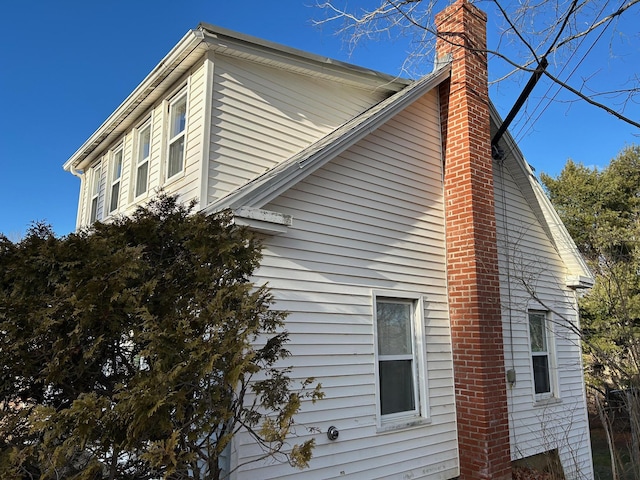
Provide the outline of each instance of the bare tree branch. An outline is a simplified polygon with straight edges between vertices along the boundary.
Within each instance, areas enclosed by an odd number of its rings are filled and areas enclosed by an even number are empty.
[[[599,102],[595,101],[591,97],[572,87],[551,74],[547,70],[543,73],[553,81],[564,88],[588,103],[601,109],[621,120],[640,129],[640,123],[635,121],[628,117]]]
[[[607,29],[638,4],[640,0],[623,0],[618,8],[612,7],[609,0],[522,0],[518,2],[507,0],[487,0],[492,18],[502,22],[501,31],[495,46],[491,46],[485,51],[490,57],[490,62],[500,59],[510,66],[511,70],[492,80],[491,85],[497,84],[520,72],[533,72],[542,58],[547,58],[554,67],[547,70],[546,75],[555,84],[622,121],[636,127],[640,125],[637,120],[624,113],[624,107],[640,93],[640,80],[637,76],[629,79],[629,88],[613,88],[605,93],[591,87],[585,82],[578,88],[572,85],[569,80],[579,66],[584,70],[587,57],[591,58],[597,53],[593,48]],[[403,37],[411,39],[410,51],[401,68],[404,73],[411,73],[411,65],[425,65],[424,60],[433,54],[436,39],[439,38],[456,46],[461,46],[457,39],[443,32],[437,33],[434,23],[434,13],[449,4],[450,0],[381,0],[375,7],[357,12],[340,6],[333,0],[319,2],[316,6],[328,13],[327,18],[314,22],[318,24],[338,24],[337,33],[345,38],[352,52],[359,42],[369,40],[378,41]],[[606,104],[594,98],[611,98],[611,91],[619,96],[626,95],[626,100],[620,105]],[[581,44],[586,37],[596,39],[590,46]],[[575,65],[568,74],[561,73],[571,63]],[[617,30],[609,28],[612,41]],[[557,102],[555,93],[549,100]],[[609,56],[608,61],[616,57]]]

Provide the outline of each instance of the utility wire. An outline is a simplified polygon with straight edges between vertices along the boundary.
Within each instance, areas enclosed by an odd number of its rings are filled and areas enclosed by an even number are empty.
[[[513,136],[519,141],[526,136],[555,99],[559,93],[564,87],[555,83],[552,83],[540,100],[527,119],[523,119],[522,125],[519,131]],[[562,83],[566,83],[573,75],[599,41],[611,23],[609,22],[596,38],[592,44]],[[561,69],[559,75],[566,69],[573,58],[586,38],[586,36],[581,38],[578,47],[571,55],[569,59]],[[533,120],[530,119],[546,100],[548,100],[546,104]],[[550,99],[547,96],[555,84],[558,88]],[[602,7],[596,19],[600,17],[609,3],[608,0]],[[622,5],[624,5],[624,0]]]

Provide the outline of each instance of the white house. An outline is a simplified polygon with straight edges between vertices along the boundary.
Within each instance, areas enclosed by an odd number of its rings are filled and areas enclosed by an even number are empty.
[[[490,150],[491,134],[502,122],[488,100],[486,55],[442,41],[438,46],[440,61],[432,73],[416,81],[396,78],[201,23],[190,31],[63,166],[81,179],[77,226],[129,213],[161,188],[187,201],[195,200],[205,213],[231,208],[237,222],[264,234],[264,258],[255,280],[269,282],[280,309],[290,312],[287,322],[295,376],[317,378],[327,397],[314,405],[304,405],[296,422],[320,428],[310,468],[301,472],[285,464],[251,462],[259,450],[244,436],[236,437],[229,457],[234,479],[388,479],[511,478],[512,461],[532,459],[546,451],[559,458],[567,478],[593,478],[578,328],[576,291],[593,283],[590,273],[512,138],[507,133],[501,142],[505,157],[494,161]],[[439,31],[465,39],[480,51],[485,43],[485,15],[463,0],[459,0],[438,16]],[[325,434],[332,426],[340,433],[335,440]]]

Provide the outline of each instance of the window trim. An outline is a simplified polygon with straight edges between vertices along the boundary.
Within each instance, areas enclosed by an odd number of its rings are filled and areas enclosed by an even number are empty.
[[[186,159],[186,136],[188,124],[189,109],[188,108],[188,92],[186,87],[174,94],[167,102],[167,109],[164,111],[167,112],[166,139],[166,161],[165,174],[166,182],[172,181],[184,174]],[[174,107],[184,101],[185,116],[184,121],[184,127],[177,133],[172,136],[172,118]],[[173,145],[182,139],[182,159],[180,169],[176,170],[173,174],[170,174],[171,160],[171,149]]]
[[[108,215],[110,215],[117,211],[121,205],[122,189],[121,191],[122,181],[122,174],[124,163],[124,145],[122,143],[112,151],[109,173],[110,180],[108,192],[109,197],[108,200]],[[116,160],[119,154],[120,158],[120,169],[117,177],[114,177],[116,170]],[[116,196],[116,203],[114,207],[114,198],[113,191],[116,184],[118,185],[118,193]]]
[[[135,130],[135,146],[134,144],[135,159],[132,163],[132,169],[133,173],[131,181],[134,201],[142,198],[148,194],[149,188],[150,162],[151,162],[152,150],[153,126],[151,117],[139,125]],[[141,149],[142,145],[141,138],[145,130],[148,130],[149,134],[149,145],[148,152],[146,157],[141,157],[142,153]],[[140,169],[146,165],[145,189],[142,192],[138,193],[138,178]]]
[[[428,368],[426,358],[426,351],[423,296],[415,293],[391,291],[372,291],[372,310],[374,357],[375,391],[377,426],[378,432],[382,432],[421,425],[430,422],[427,377]],[[379,301],[394,301],[411,303],[411,316],[413,359],[412,365],[413,369],[414,393],[416,408],[410,411],[397,412],[383,415],[381,411],[380,384],[380,371],[379,367],[380,357],[378,350],[378,336],[377,305]]]
[[[556,355],[555,340],[555,334],[550,311],[535,309],[528,309],[527,314],[527,329],[531,377],[531,388],[534,399],[534,403],[543,402],[559,398],[558,392],[559,390],[558,385]],[[549,392],[536,393],[536,383],[533,357],[547,356],[547,371],[549,387]],[[534,352],[533,349],[531,331],[531,319],[533,315],[542,317],[545,336],[546,350],[542,352]]]

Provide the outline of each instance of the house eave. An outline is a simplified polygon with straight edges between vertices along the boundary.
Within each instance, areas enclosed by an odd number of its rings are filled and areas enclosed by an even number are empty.
[[[594,278],[580,275],[566,276],[566,286],[573,289],[588,289],[593,287],[595,282],[594,283]]]
[[[64,171],[84,170],[95,157],[100,145],[114,141],[130,127],[133,121],[147,109],[153,105],[164,93],[166,88],[180,77],[203,55],[207,48],[203,40],[204,34],[197,30],[190,30],[154,69],[122,103],[63,165]]]
[[[200,23],[197,28],[202,32],[211,50],[218,54],[229,55],[307,75],[324,77],[343,83],[362,88],[375,88],[391,92],[395,92],[409,85],[411,81],[401,77],[393,76],[380,72],[301,50],[206,23]]]
[[[293,222],[292,217],[278,212],[269,211],[255,208],[242,207],[232,211],[233,215],[233,220],[236,225],[247,227],[250,230],[259,233],[271,235],[281,235],[287,233],[289,228]]]

